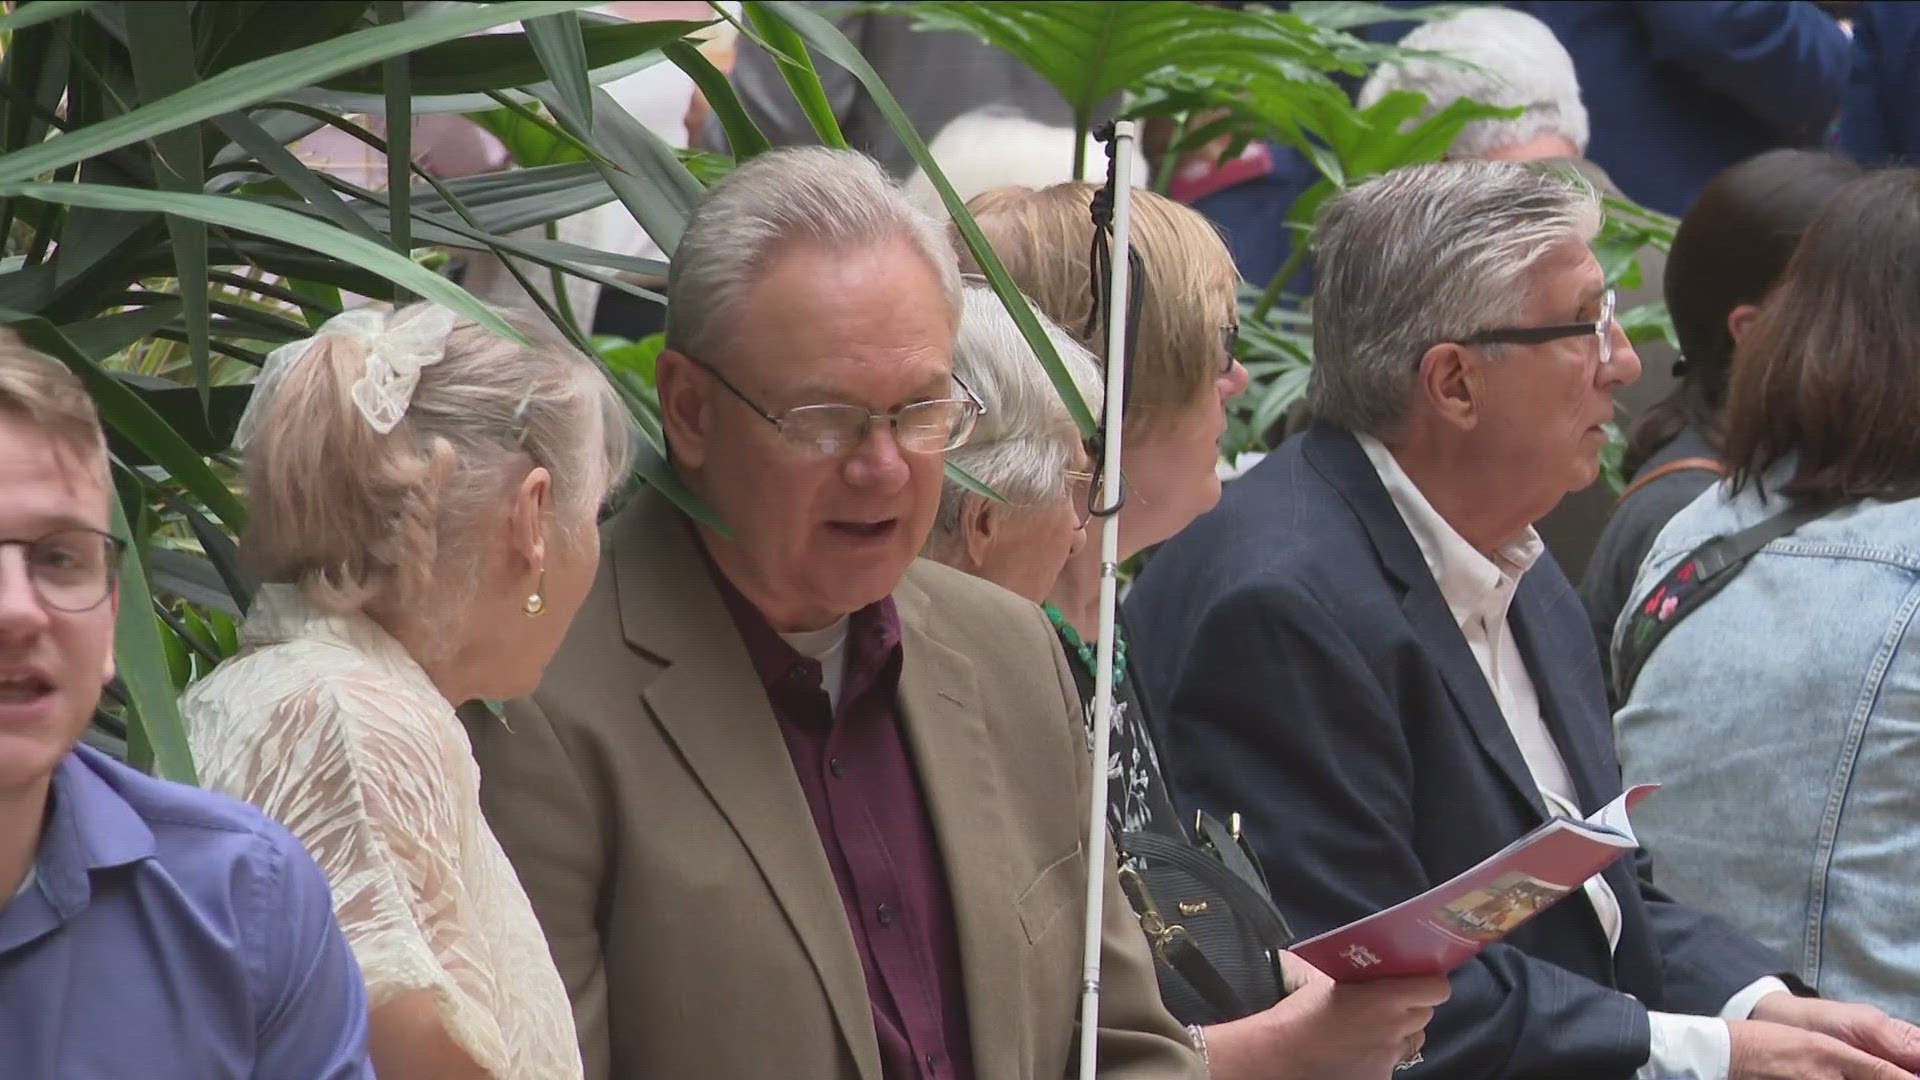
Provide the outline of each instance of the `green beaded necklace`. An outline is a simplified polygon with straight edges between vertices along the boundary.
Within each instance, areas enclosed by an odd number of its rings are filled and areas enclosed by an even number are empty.
[[[1059,609],[1050,603],[1042,603],[1043,610],[1062,638],[1072,647],[1073,651],[1089,674],[1096,672],[1096,654],[1094,645],[1085,641],[1074,627],[1066,621]],[[1127,668],[1127,652],[1125,639],[1117,633],[1117,626],[1114,644],[1114,682],[1117,686],[1124,682]]]

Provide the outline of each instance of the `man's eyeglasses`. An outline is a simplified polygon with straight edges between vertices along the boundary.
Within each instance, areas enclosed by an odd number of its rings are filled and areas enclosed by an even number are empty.
[[[1237,358],[1237,347],[1240,334],[1240,328],[1237,322],[1221,326],[1220,333],[1223,355],[1219,374],[1223,377],[1230,373]]]
[[[1092,472],[1073,470],[1065,471],[1065,495],[1069,505],[1076,516],[1076,528],[1084,528],[1092,516],[1092,488],[1095,477]]]
[[[1613,354],[1613,331],[1615,327],[1616,294],[1611,288],[1604,293],[1600,316],[1597,322],[1585,322],[1538,327],[1500,328],[1480,332],[1462,339],[1460,343],[1472,345],[1497,344],[1536,344],[1586,335],[1595,335],[1598,345],[1600,366],[1604,367],[1611,363]]]
[[[889,427],[900,450],[917,453],[940,453],[962,446],[972,433],[979,417],[985,414],[984,404],[956,373],[952,378],[965,396],[913,402],[885,412],[876,412],[860,406],[832,403],[799,406],[778,414],[770,413],[739,390],[714,367],[696,358],[688,358],[767,422],[772,423],[787,442],[806,453],[820,457],[843,457],[863,443],[874,421],[882,421]]]
[[[0,552],[9,547],[21,547],[24,551],[28,578],[40,602],[48,608],[69,613],[82,613],[96,608],[113,593],[124,547],[123,542],[110,534],[83,527],[71,527],[54,531],[35,539],[0,539]]]

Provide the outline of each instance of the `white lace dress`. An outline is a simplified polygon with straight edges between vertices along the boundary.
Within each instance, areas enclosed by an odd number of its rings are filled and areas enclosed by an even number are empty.
[[[287,827],[303,843],[330,880],[336,916],[359,961],[373,1008],[405,991],[431,991],[448,1035],[495,1078],[517,1080],[572,1080],[583,1075],[569,1001],[527,897],[480,811],[478,773],[465,732],[452,707],[398,642],[364,616],[327,616],[289,586],[261,588],[243,631],[241,652],[187,691],[180,704],[203,785],[251,801]]]

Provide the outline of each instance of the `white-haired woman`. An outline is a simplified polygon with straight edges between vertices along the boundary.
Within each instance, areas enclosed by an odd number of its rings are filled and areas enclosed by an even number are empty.
[[[1043,603],[1069,557],[1085,543],[1092,466],[1076,425],[1019,330],[991,289],[970,282],[964,290],[962,315],[954,349],[954,369],[985,406],[966,445],[947,453],[947,460],[1000,495],[1005,501],[990,500],[948,479],[925,555],[990,581],[1038,604]],[[1043,317],[1042,323],[1089,408],[1098,410],[1103,397],[1096,361],[1077,343]]]
[[[262,583],[245,623],[241,652],[188,691],[181,704],[203,783],[256,803],[296,834],[329,876],[337,915],[368,983],[371,1058],[382,1077],[535,1080],[582,1075],[568,998],[525,893],[480,813],[477,770],[455,706],[530,693],[588,589],[597,559],[596,511],[626,473],[630,425],[619,397],[589,359],[559,342],[519,345],[431,303],[394,312],[351,311],[270,357],[240,430],[251,513],[241,552]]]

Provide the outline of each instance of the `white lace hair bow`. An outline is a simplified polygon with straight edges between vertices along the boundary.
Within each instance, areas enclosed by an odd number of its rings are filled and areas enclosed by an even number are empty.
[[[351,388],[351,397],[368,424],[379,433],[388,433],[400,422],[411,402],[422,370],[444,358],[448,335],[460,319],[453,311],[437,304],[426,304],[395,314],[367,308],[348,310],[328,320],[314,336],[280,346],[268,354],[235,433],[234,446],[245,449],[285,375],[322,337],[346,337],[359,345],[366,355],[366,370]]]

